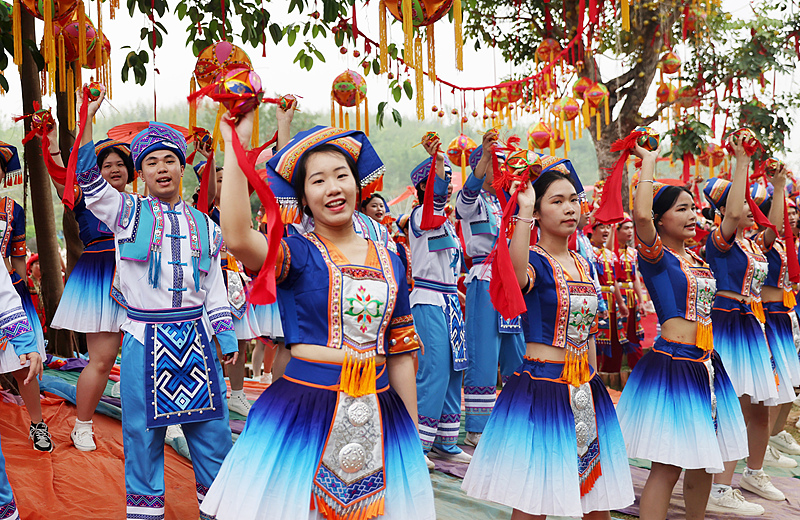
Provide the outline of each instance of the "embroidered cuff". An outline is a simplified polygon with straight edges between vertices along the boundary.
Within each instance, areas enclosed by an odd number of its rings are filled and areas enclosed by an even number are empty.
[[[287,277],[289,272],[291,261],[291,251],[284,241],[281,241],[280,247],[276,261],[276,283],[282,283]]]
[[[215,335],[219,343],[222,354],[225,355],[238,352],[238,341],[234,331],[232,330],[221,330],[216,333],[216,326],[214,326],[215,330]]]
[[[420,349],[419,341],[412,323],[408,325],[395,327],[391,329],[389,333],[388,348],[387,354],[391,355],[409,353]]]
[[[663,256],[663,245],[660,238],[657,233],[653,245],[646,244],[637,234],[635,242],[637,250],[642,258],[649,263],[657,263]]]
[[[10,247],[10,255],[18,257],[22,256],[22,257],[26,256],[27,251],[26,248],[26,242],[23,236],[23,239],[11,242]]]
[[[729,251],[733,245],[735,241],[735,234],[728,240],[723,234],[721,228],[717,228],[711,235],[709,241],[719,252],[725,253]]]
[[[483,184],[483,179],[478,178],[472,173],[471,173],[464,184],[459,194],[459,196],[465,204],[473,204],[477,199],[480,194]]]
[[[82,186],[87,185],[101,176],[97,163],[97,157],[95,151],[94,142],[90,142],[80,147],[78,151],[78,157],[76,169],[78,183]]]
[[[535,271],[532,265],[528,264],[526,269],[527,279],[526,285],[521,288],[523,294],[528,294],[532,290],[536,275]]]
[[[444,179],[443,179],[437,175],[434,182],[434,209],[439,210],[440,205],[442,210],[447,200],[448,190],[450,183],[450,176],[448,173]]]

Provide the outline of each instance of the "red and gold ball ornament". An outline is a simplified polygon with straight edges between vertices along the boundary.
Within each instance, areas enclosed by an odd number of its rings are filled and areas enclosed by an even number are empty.
[[[562,48],[558,41],[552,38],[546,38],[537,46],[536,55],[539,61],[548,62],[552,61],[559,52],[561,52]]]
[[[733,138],[739,139],[745,151],[749,155],[753,155],[758,149],[764,149],[754,131],[748,128],[741,128],[731,132],[727,135],[725,140],[726,142],[725,147],[729,154],[735,154],[732,143]]]
[[[532,149],[536,148],[543,149],[550,146],[550,141],[553,136],[551,126],[541,121],[530,127],[527,134],[528,147]]]
[[[712,168],[718,166],[723,162],[725,155],[725,149],[722,147],[714,143],[709,143],[702,154],[700,155],[699,159],[701,163]]]
[[[508,179],[505,188],[506,190],[510,189],[511,183],[517,180],[534,182],[538,178],[542,171],[543,167],[540,156],[536,152],[529,150],[518,150],[508,154],[505,164],[508,172]]]
[[[673,74],[679,71],[681,64],[681,60],[674,52],[670,51],[664,55],[660,58],[659,63],[661,66],[662,71],[666,74]]]
[[[221,74],[229,70],[240,68],[252,69],[252,65],[250,60],[246,53],[240,48],[227,41],[220,41],[204,49],[198,57],[194,71],[194,77],[201,88],[206,86],[216,81]]]
[[[509,101],[508,92],[504,89],[500,88],[496,88],[491,90],[489,94],[486,95],[485,100],[485,106],[493,112],[501,111],[505,107],[508,105]]]
[[[781,160],[773,157],[769,157],[765,162],[765,172],[769,177],[773,177],[784,164]]]
[[[412,0],[412,22],[414,27],[427,26],[437,21],[449,12],[453,4],[453,0]],[[403,21],[403,0],[390,0],[386,2],[386,7],[391,14],[399,21]]]
[[[362,75],[355,71],[351,70],[347,70],[336,77],[333,82],[332,89],[332,97],[338,104],[344,107],[353,107],[365,100],[367,95],[367,86],[366,81]]]
[[[463,134],[461,134],[451,141],[447,148],[446,152],[450,162],[458,166],[462,166],[472,152],[477,148],[477,143],[469,137]]]
[[[585,77],[580,77],[572,87],[573,95],[575,99],[583,100],[585,95],[586,91],[591,88],[594,84],[589,78]]]
[[[259,105],[263,96],[263,89],[260,77],[250,68],[236,68],[220,74],[215,84],[214,92],[208,96],[219,102],[230,112],[231,116],[235,119],[251,111]]]
[[[54,129],[56,124],[50,109],[39,108],[31,116],[31,132],[35,131],[41,135],[45,135]]]
[[[49,3],[51,10],[52,20],[56,21],[70,15],[78,5],[78,0],[51,0],[47,2],[43,0],[22,0],[22,3],[33,16],[44,21],[44,13]]]
[[[105,87],[99,82],[94,81],[87,84],[88,97],[90,101],[97,100],[105,90]]]
[[[562,117],[567,121],[573,121],[580,113],[580,106],[574,98],[570,97],[562,97],[553,104],[551,108],[552,113],[558,117]]]
[[[660,142],[660,136],[656,131],[649,127],[638,127],[633,131],[643,133],[637,137],[637,144],[641,147],[649,151],[654,151],[658,149]]]
[[[279,100],[278,105],[281,109],[281,110],[285,111],[289,110],[293,108],[297,109],[299,103],[298,102],[297,97],[291,94],[283,95]]]
[[[676,96],[677,90],[675,86],[670,83],[661,82],[663,83],[660,83],[656,93],[656,97],[659,104],[664,104],[669,103],[674,101]]]
[[[697,100],[698,96],[698,92],[697,88],[691,85],[684,85],[677,90],[676,95],[676,100],[675,102],[677,106],[686,108],[694,105]]]
[[[584,95],[585,101],[589,103],[590,106],[596,109],[602,104],[609,94],[607,87],[601,83],[595,83],[590,88],[585,91]]]

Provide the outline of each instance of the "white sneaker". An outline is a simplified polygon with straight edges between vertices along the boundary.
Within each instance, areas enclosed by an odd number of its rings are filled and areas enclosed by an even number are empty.
[[[767,466],[785,468],[794,468],[798,466],[797,461],[784,455],[773,447],[772,445],[768,445],[764,458],[763,464]]]
[[[80,429],[73,429],[70,436],[75,447],[80,451],[87,452],[96,450],[97,446],[93,438],[93,432],[91,428],[82,428]]]
[[[433,471],[435,468],[435,466],[434,462],[430,460],[430,458],[426,455],[424,456],[426,463],[426,465],[429,471]]]
[[[462,450],[458,453],[454,454],[446,452],[440,450],[435,447],[433,447],[428,455],[432,458],[438,459],[450,462],[459,463],[469,464],[471,462],[472,456]]]
[[[744,489],[752,492],[768,500],[779,501],[785,500],[785,495],[772,484],[769,476],[763,470],[757,473],[747,474],[747,470],[742,476],[740,480],[740,486]]]
[[[474,432],[466,432],[465,444],[475,447],[477,447],[478,443],[481,439],[482,433]]]
[[[800,455],[800,446],[791,434],[784,430],[775,435],[770,437],[769,444],[771,446],[777,450],[786,454],[793,455]]]
[[[273,377],[272,373],[265,373],[260,376],[260,382],[264,384],[270,385],[273,381]]]
[[[249,413],[251,405],[244,395],[239,394],[237,395],[232,395],[228,402],[228,407],[229,411],[237,413],[246,417]]]
[[[706,511],[712,513],[727,513],[735,515],[750,516],[761,516],[765,511],[761,505],[753,503],[747,501],[738,489],[728,488],[722,495],[718,496],[712,492],[706,507]]]
[[[798,428],[796,429],[800,430],[800,418],[798,418],[797,422],[795,424],[795,428]]]

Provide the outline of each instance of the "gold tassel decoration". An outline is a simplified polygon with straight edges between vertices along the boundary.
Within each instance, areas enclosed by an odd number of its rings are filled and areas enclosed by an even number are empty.
[[[48,91],[53,93],[56,89],[56,44],[53,29],[53,0],[44,0],[44,11],[43,15],[44,19],[43,51],[44,59],[46,63]]]
[[[349,112],[345,112],[344,117],[344,127],[346,130],[350,130],[350,121]]]
[[[251,148],[257,148],[259,144],[260,138],[260,121],[259,112],[258,108],[256,108],[254,116],[253,128],[251,138]]]
[[[340,128],[344,128],[344,112],[343,108],[340,104],[339,107],[339,111],[338,109],[339,115],[339,122],[338,127]]]
[[[183,176],[181,176],[179,183],[179,196],[182,201],[183,198]]]
[[[339,390],[354,398],[376,393],[375,356],[375,351],[361,353],[346,347],[345,358],[342,367]]]
[[[784,287],[783,294],[783,302],[786,307],[790,309],[794,309],[797,304],[795,295],[791,288],[792,287]]]
[[[14,0],[13,5],[12,18],[14,54],[13,59],[15,65],[22,65],[22,41],[21,18],[21,8],[22,10],[21,0]]]
[[[413,14],[413,0],[402,0],[402,23],[404,34],[404,59],[407,65],[411,67],[415,67],[416,52],[415,52],[413,39],[414,37]]]
[[[58,70],[59,92],[64,92],[66,85],[66,70],[65,70],[68,66],[65,59],[65,46],[63,32],[58,37],[57,45],[58,51]]]
[[[110,5],[110,17],[111,19],[115,19],[115,12],[119,7],[119,0],[111,0]]]
[[[549,152],[550,156],[555,156],[555,139],[551,134],[549,141]]]
[[[364,118],[365,134],[368,138],[370,133],[369,130],[369,116],[368,103],[368,99],[365,95],[364,102]]]
[[[601,138],[601,116],[599,111],[597,111],[596,116],[596,135],[598,142]]]
[[[456,66],[457,71],[463,71],[463,32],[462,27],[463,25],[462,0],[455,0],[453,4],[454,23],[455,31]]]
[[[221,136],[220,127],[221,119],[226,111],[226,109],[222,103],[220,103],[218,109],[215,122],[214,128],[212,134],[213,143],[219,147],[222,151],[223,147]]]
[[[574,119],[570,121],[571,127],[572,138],[574,141],[577,137],[576,136],[576,128],[575,119]]]
[[[467,163],[466,150],[462,149],[461,152],[460,156],[461,162],[461,180],[460,185],[462,186],[466,179],[466,167]]]
[[[78,61],[79,67],[83,67],[86,63],[87,59],[86,30],[86,23],[85,8],[82,0],[81,0],[78,6],[78,56]]]
[[[416,97],[417,113],[418,120],[424,120],[425,116],[424,103],[424,76],[422,68],[422,64],[423,60],[422,55],[422,43],[421,38],[418,34],[414,43],[414,60]]]
[[[622,29],[623,31],[630,32],[630,19],[629,4],[629,0],[621,0],[621,7]]]
[[[355,106],[356,112],[356,119],[355,123],[357,132],[361,130],[361,111],[360,104],[361,100],[360,95],[360,90],[356,88],[356,102]]]
[[[332,94],[331,97],[331,127],[336,127],[335,106],[335,100]]]
[[[565,350],[565,363],[562,371],[561,378],[571,385],[576,387],[586,382],[590,379],[590,372],[588,358],[588,346],[581,349],[568,345]]]
[[[431,82],[435,84],[437,80],[435,65],[435,47],[434,28],[434,24],[426,25],[427,46],[428,62],[428,75]]]
[[[608,125],[610,124],[610,118],[609,99],[610,95],[606,94],[604,98],[604,108],[605,124]]]
[[[191,132],[197,125],[197,100],[193,99],[189,104],[189,131]],[[190,80],[190,96],[196,92],[196,80],[193,74]]]
[[[760,298],[755,298],[751,300],[751,307],[755,316],[762,325],[766,321],[763,307],[762,302]]]
[[[388,72],[388,41],[387,18],[387,13],[386,0],[380,0],[379,7],[379,49],[380,69],[380,73],[383,74]]]

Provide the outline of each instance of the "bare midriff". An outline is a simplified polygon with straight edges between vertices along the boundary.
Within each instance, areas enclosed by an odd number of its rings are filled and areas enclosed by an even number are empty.
[[[741,302],[749,304],[753,298],[750,296],[746,296],[732,291],[724,290],[720,290],[716,292],[716,296],[721,296],[737,300]]]
[[[783,302],[783,296],[784,290],[776,287],[770,286],[763,286],[761,294],[763,302]]]
[[[318,345],[306,344],[291,344],[291,356],[313,361],[332,363],[343,363],[345,359],[345,350]],[[377,365],[385,362],[385,355],[376,355],[375,360]]]
[[[666,321],[661,327],[661,336],[664,340],[672,342],[689,344],[693,345],[697,343],[697,322],[678,317],[674,317]]]
[[[535,342],[528,342],[526,349],[526,357],[532,359],[537,359],[546,361],[563,362],[565,361],[565,349],[562,348]]]

